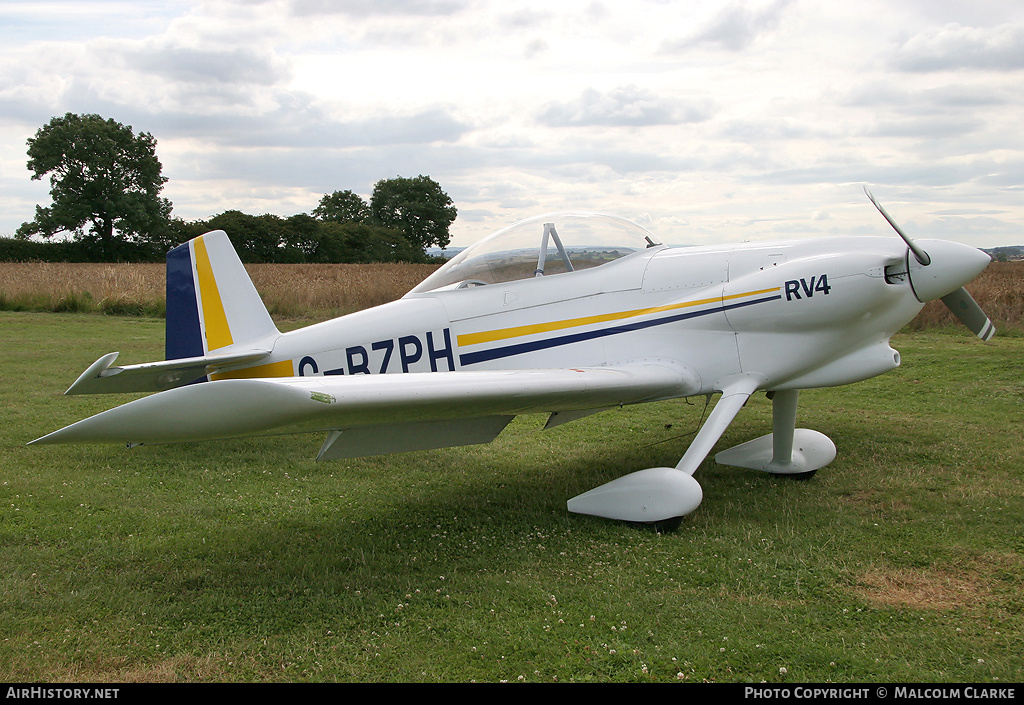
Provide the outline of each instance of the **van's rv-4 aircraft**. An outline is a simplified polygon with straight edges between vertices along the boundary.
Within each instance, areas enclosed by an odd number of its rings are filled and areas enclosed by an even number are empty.
[[[869,198],[900,236],[866,236],[671,248],[634,223],[607,216],[562,213],[518,223],[465,249],[398,301],[283,334],[277,329],[224,232],[212,231],[172,250],[167,257],[166,361],[114,367],[118,352],[106,354],[89,367],[65,393],[157,392],[65,427],[32,443],[119,442],[130,446],[314,431],[327,433],[318,458],[323,460],[491,442],[517,414],[549,413],[548,428],[612,407],[684,397],[722,395],[677,465],[635,471],[567,501],[568,511],[630,522],[669,524],[697,509],[704,493],[693,475],[750,396],[761,389],[773,400],[772,433],[716,454],[717,463],[806,478],[833,460],[837,450],[827,435],[795,426],[799,390],[858,382],[892,370],[901,363],[889,340],[929,301],[940,298],[980,339],[989,340],[994,326],[963,287],[985,269],[991,257],[975,248],[949,241],[910,239],[868,192]]]

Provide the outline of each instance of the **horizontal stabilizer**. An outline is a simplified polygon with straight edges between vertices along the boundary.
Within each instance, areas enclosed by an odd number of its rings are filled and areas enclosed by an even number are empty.
[[[112,366],[119,353],[113,352],[103,356],[91,365],[66,391],[64,395],[163,391],[188,384],[207,375],[230,366],[253,363],[267,356],[269,350],[249,350],[228,354],[194,357],[116,367]]]

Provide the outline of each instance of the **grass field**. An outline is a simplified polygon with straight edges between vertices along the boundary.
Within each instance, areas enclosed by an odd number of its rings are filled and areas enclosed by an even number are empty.
[[[26,441],[125,400],[127,396],[61,397],[64,388],[100,354],[119,349],[125,363],[162,358],[163,320],[152,318],[0,311],[3,422],[0,444],[0,682],[251,681],[951,682],[1018,683],[1024,680],[1024,432],[1024,336],[999,336],[986,345],[960,329],[902,333],[894,339],[903,367],[874,381],[802,394],[799,423],[832,436],[840,455],[809,482],[795,482],[706,462],[696,474],[706,493],[703,505],[673,534],[567,514],[565,499],[629,471],[677,462],[701,418],[704,404],[681,400],[606,412],[542,433],[542,418],[520,417],[491,445],[317,464],[318,435],[157,447],[65,446],[25,447]],[[768,432],[771,404],[760,396],[745,408],[719,444],[719,449]]]
[[[165,310],[165,265],[156,263],[134,264],[70,263],[24,263],[0,262],[0,310],[71,312],[96,312],[112,314],[162,316]],[[246,264],[247,270],[272,315],[284,317],[333,317],[398,299],[436,269],[438,265],[424,264],[388,263],[384,264]]]

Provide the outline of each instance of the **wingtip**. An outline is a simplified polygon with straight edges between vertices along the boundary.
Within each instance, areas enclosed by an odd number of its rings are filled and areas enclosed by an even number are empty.
[[[102,376],[110,369],[112,365],[119,355],[119,352],[111,352],[101,357],[89,366],[64,393],[64,395],[73,395],[86,393],[90,393],[89,385]]]
[[[66,442],[67,431],[77,424],[71,424],[71,425],[58,429],[26,443],[27,446],[56,444]]]
[[[26,443],[25,446],[42,445],[49,444],[55,442],[51,440],[46,440],[54,434],[51,433],[35,439]]]

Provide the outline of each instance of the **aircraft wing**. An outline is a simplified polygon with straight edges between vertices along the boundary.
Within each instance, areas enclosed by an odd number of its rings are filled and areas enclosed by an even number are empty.
[[[269,354],[270,350],[249,350],[234,353],[175,359],[124,366],[113,366],[119,352],[108,353],[89,366],[66,391],[64,395],[106,393],[143,392],[156,392],[187,384],[228,366],[255,362]]]
[[[149,444],[316,431],[330,432],[319,457],[325,459],[489,442],[517,415],[527,413],[587,410],[697,394],[701,385],[687,369],[664,364],[633,364],[614,367],[489,371],[468,371],[355,376],[225,379],[163,391],[87,418],[36,440],[31,443],[106,442]]]

